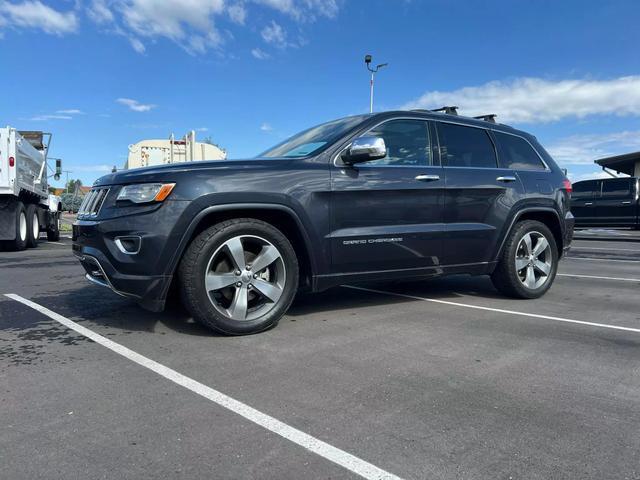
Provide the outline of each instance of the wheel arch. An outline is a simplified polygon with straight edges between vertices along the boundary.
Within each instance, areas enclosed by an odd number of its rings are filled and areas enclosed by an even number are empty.
[[[174,256],[169,265],[167,274],[173,275],[187,247],[196,236],[207,228],[220,222],[235,218],[252,218],[264,221],[279,229],[291,243],[297,255],[300,268],[300,287],[312,288],[312,279],[316,271],[316,263],[312,254],[311,243],[301,220],[294,210],[287,206],[279,204],[242,203],[244,204],[227,204],[211,206],[202,210],[193,218],[181,239]]]
[[[539,221],[547,226],[551,231],[554,236],[558,250],[558,258],[562,257],[564,249],[564,242],[560,216],[554,208],[548,207],[526,207],[516,212],[512,219],[509,227],[501,239],[500,247],[497,251],[494,260],[495,262],[499,258],[503,251],[506,241],[518,222],[525,220],[534,220]]]

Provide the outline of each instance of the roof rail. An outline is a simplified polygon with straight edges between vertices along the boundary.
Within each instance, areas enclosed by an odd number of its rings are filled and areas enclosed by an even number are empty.
[[[435,112],[443,112],[446,114],[454,115],[458,115],[457,108],[459,107],[455,106],[444,106],[442,107],[437,109],[433,109],[430,111]]]
[[[484,115],[475,116],[472,118],[481,120],[492,123],[496,123],[496,119],[497,115],[495,114],[486,114]]]

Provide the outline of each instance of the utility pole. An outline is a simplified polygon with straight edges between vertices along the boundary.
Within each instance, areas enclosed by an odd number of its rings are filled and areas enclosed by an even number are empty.
[[[371,72],[370,85],[370,113],[373,113],[374,95],[374,87],[375,75],[381,67],[382,68],[388,66],[388,63],[385,63],[376,65],[375,69],[370,66],[372,59],[372,55],[365,55],[365,62],[367,69]]]

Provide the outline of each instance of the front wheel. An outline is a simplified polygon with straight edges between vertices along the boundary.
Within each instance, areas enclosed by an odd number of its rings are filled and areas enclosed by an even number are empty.
[[[540,222],[531,220],[526,220],[517,224],[507,240],[497,266],[491,277],[494,286],[501,292],[512,297],[529,299],[541,297],[551,286],[556,276],[558,263],[558,251],[554,236],[547,226]]]
[[[289,307],[296,293],[298,284],[298,263],[295,252],[287,238],[277,229],[263,221],[245,218],[226,221],[210,227],[197,236],[189,246],[180,264],[179,277],[183,302],[196,320],[221,333],[232,335],[243,335],[261,332],[276,325]]]

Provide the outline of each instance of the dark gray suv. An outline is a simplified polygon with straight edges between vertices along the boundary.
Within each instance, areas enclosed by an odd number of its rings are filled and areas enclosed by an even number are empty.
[[[450,107],[445,114],[432,111],[397,111],[348,117],[316,126],[290,138],[253,159],[172,164],[120,172],[100,178],[85,199],[73,229],[73,249],[86,270],[88,279],[136,300],[148,309],[162,310],[171,285],[178,287],[186,306],[197,320],[226,335],[255,333],[274,326],[288,308],[298,290],[320,291],[343,283],[424,277],[460,273],[490,275],[497,289],[512,297],[537,298],[549,289],[555,277],[559,259],[570,246],[574,221],[570,211],[571,184],[541,145],[529,134],[495,122],[491,116],[476,119],[459,116]]]

